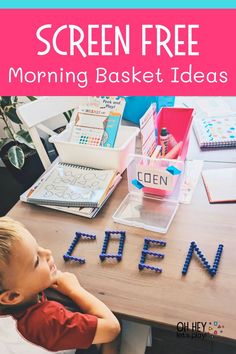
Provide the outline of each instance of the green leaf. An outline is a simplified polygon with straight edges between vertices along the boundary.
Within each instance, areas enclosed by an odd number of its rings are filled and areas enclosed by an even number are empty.
[[[4,138],[0,139],[0,151],[1,149],[5,144],[8,139],[7,138]]]
[[[23,150],[18,146],[12,146],[8,151],[8,156],[9,160],[13,166],[17,168],[17,169],[21,169],[24,166],[25,158]]]
[[[37,98],[33,96],[27,96],[27,97],[30,101],[34,101],[38,99]]]
[[[68,110],[68,111],[63,113],[63,114],[68,122],[70,121],[73,111],[73,108],[72,110]]]
[[[74,111],[74,109],[69,110],[68,112],[70,116],[70,118],[71,118]]]
[[[30,135],[28,131],[21,129],[21,130],[17,132],[14,136],[14,137],[17,141],[26,145],[32,149],[35,149],[35,147],[32,140]]]
[[[18,116],[16,112],[16,109],[13,107],[12,106],[9,110],[5,110],[5,113],[8,118],[13,122],[17,124],[22,124],[22,123]]]
[[[0,104],[3,109],[7,106],[11,106],[12,104],[11,96],[0,96],[1,98],[0,100]]]
[[[13,135],[9,127],[8,128],[7,126],[3,128],[5,134],[7,138],[8,138],[12,139],[13,137]]]
[[[68,123],[70,121],[70,117],[67,112],[64,112],[63,114],[67,121]]]

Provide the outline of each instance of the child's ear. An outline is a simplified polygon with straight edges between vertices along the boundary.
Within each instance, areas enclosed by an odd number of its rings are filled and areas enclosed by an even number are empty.
[[[7,290],[0,294],[0,304],[3,305],[7,306],[10,305],[16,305],[22,302],[23,298],[20,292],[16,291]]]

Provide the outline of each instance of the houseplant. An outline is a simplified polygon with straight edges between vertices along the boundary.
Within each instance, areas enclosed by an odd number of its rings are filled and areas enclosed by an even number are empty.
[[[28,132],[24,128],[20,119],[17,114],[16,109],[17,105],[20,104],[19,100],[17,96],[0,96],[0,119],[3,124],[4,137],[0,139],[0,156],[7,168],[14,177],[22,186],[24,190],[31,186],[44,170],[43,166],[34,147],[32,140]],[[35,98],[29,97],[31,100]]]
[[[30,187],[41,174],[43,173],[44,169],[40,159],[34,146],[29,132],[25,130],[19,117],[16,110],[17,106],[22,103],[17,96],[0,96],[0,123],[2,122],[4,126],[3,130],[5,136],[0,139],[0,156],[7,168],[14,177],[22,186],[24,190]],[[57,155],[54,146],[48,142],[48,138],[46,137],[41,139],[44,146],[49,155],[51,162]],[[62,113],[65,119],[67,124],[70,121],[73,110]],[[65,129],[65,124],[64,125],[52,129],[57,133],[58,133]],[[27,96],[28,100],[33,101],[37,99],[35,96]]]

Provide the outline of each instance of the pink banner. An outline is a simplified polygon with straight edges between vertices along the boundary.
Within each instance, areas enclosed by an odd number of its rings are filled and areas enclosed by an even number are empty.
[[[0,10],[1,14],[0,29],[1,41],[0,89],[2,95],[235,95],[236,71],[236,52],[234,47],[236,28],[236,10],[159,10],[130,10],[126,9],[106,10],[58,10],[25,10]]]

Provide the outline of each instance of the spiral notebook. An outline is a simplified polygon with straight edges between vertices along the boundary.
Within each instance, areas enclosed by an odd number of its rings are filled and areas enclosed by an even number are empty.
[[[90,208],[82,207],[71,207],[65,206],[67,207],[49,205],[37,204],[37,206],[44,207],[58,211],[76,215],[88,218],[94,218],[98,213],[109,198],[118,185],[122,178],[120,174],[117,174],[112,184],[103,201],[99,207],[94,208],[88,207]],[[26,191],[20,196],[20,200],[23,202],[30,203],[28,197],[37,186],[39,186],[45,178],[48,172],[44,172],[46,173],[37,181],[36,181],[34,185]]]
[[[36,204],[69,207],[88,207],[95,208],[100,206],[106,197],[116,175],[116,171],[112,170],[99,170],[76,165],[69,164],[58,162],[45,177],[38,186],[35,187],[28,195],[28,202]]]
[[[217,117],[209,117],[195,120],[193,127],[199,144],[200,148],[223,148],[232,147],[236,146],[236,114],[235,116]]]

